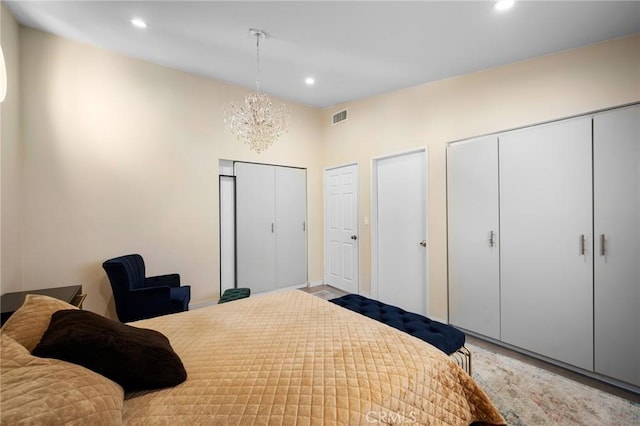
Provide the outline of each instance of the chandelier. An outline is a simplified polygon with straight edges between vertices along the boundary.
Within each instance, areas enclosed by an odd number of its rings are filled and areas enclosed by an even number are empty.
[[[256,92],[248,94],[245,98],[244,105],[230,104],[224,112],[224,121],[230,132],[256,152],[260,153],[266,149],[283,134],[288,130],[286,122],[289,112],[284,105],[274,106],[268,96],[260,92],[260,41],[267,36],[262,30],[250,29],[248,33],[256,38],[256,56],[257,60],[256,77]]]

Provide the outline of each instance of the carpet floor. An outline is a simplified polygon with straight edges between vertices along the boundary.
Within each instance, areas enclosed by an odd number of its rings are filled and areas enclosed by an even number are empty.
[[[529,425],[640,425],[640,405],[616,396],[604,392],[523,362],[468,343],[467,346],[472,353],[473,378],[484,390],[510,426]]]

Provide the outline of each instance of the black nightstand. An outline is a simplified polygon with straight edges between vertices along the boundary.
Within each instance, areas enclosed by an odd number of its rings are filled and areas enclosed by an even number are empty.
[[[52,288],[16,292],[3,294],[0,298],[0,305],[1,311],[0,324],[2,324],[23,304],[27,294],[33,294],[44,295],[56,298],[78,307],[81,308],[86,295],[82,294],[82,285],[71,286]]]

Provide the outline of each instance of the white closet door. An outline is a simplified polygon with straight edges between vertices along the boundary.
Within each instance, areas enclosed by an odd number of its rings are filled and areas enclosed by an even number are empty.
[[[276,287],[280,288],[297,285],[306,285],[307,275],[306,228],[306,171],[302,169],[286,167],[275,167],[275,209],[276,265]]]
[[[500,176],[501,278],[501,335],[504,342],[589,370],[593,370],[593,332],[592,173],[591,118],[581,118],[515,131],[499,137]]]
[[[595,251],[595,335],[595,371],[640,386],[640,171],[640,108],[635,107],[596,115],[594,119],[594,212],[596,244]]]
[[[275,218],[275,174],[273,166],[245,163],[235,163],[236,183],[236,216],[237,260],[237,287],[250,287],[253,293],[275,289],[276,281]]]
[[[500,292],[499,247],[498,140],[497,135],[449,145],[447,157],[448,167],[449,261],[449,307],[450,323],[495,339],[500,339]]]

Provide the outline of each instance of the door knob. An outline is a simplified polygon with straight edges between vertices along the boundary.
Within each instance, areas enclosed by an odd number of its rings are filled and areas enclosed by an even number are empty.
[[[427,243],[426,240],[422,240],[420,243],[420,244],[422,247],[426,247]]]
[[[353,235],[350,237],[352,240],[356,240],[357,239],[357,235]]]

